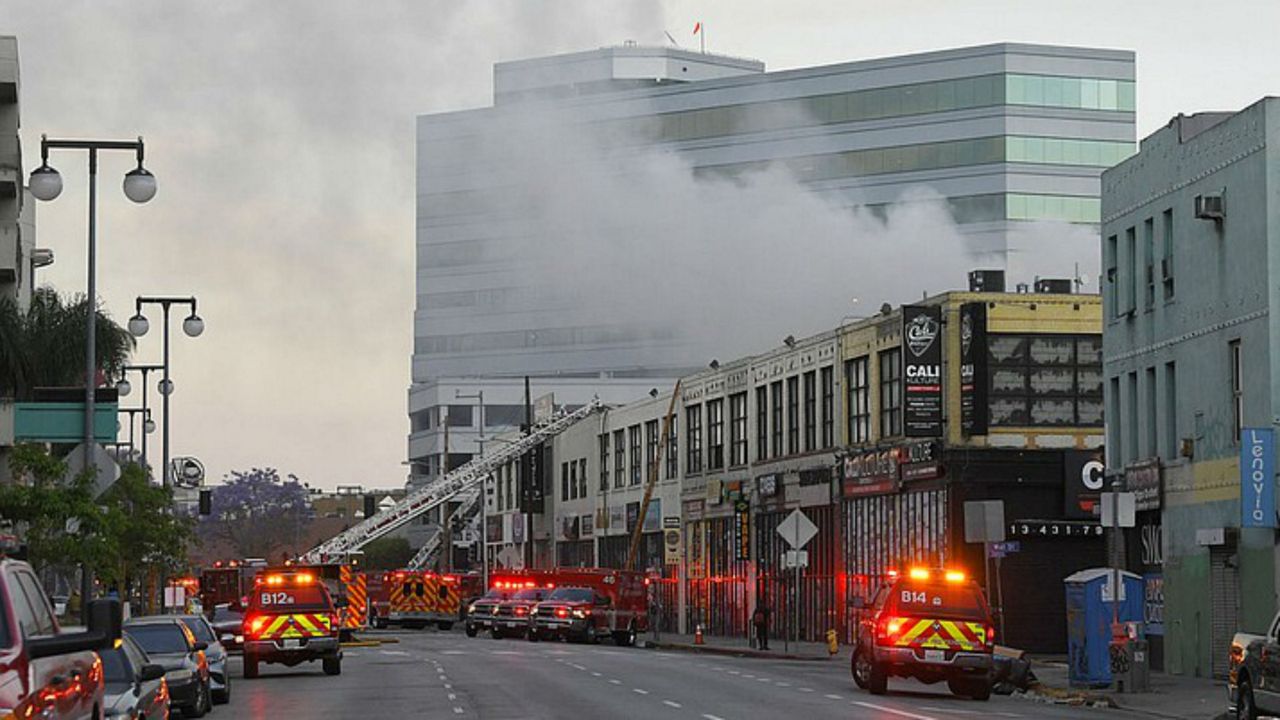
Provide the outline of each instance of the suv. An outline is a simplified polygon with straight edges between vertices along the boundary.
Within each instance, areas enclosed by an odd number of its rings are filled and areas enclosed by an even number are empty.
[[[505,637],[524,637],[529,630],[531,613],[534,606],[545,599],[551,592],[549,588],[533,587],[519,590],[507,600],[500,602],[493,613],[491,632],[492,638],[499,639]]]
[[[873,694],[885,694],[889,676],[911,678],[929,684],[945,680],[953,693],[985,701],[991,694],[991,675],[995,633],[988,605],[979,586],[957,571],[932,571],[915,567],[906,577],[890,572],[868,603],[864,597],[856,597],[853,604],[858,610],[856,643],[852,663],[852,674],[857,685]]]
[[[244,619],[244,678],[251,679],[258,677],[260,663],[279,663],[290,667],[306,662],[321,660],[325,675],[338,675],[341,671],[342,653],[339,640],[340,624],[337,612],[344,601],[334,602],[326,588],[312,572],[268,571],[257,576]]]
[[[62,632],[54,615],[54,609],[31,567],[23,561],[0,557],[0,717],[45,718],[56,720],[100,717],[104,709],[104,675],[102,663],[95,651],[110,648],[121,635],[121,610],[117,600],[97,600],[90,603],[88,631],[75,633]]]
[[[591,588],[577,587],[557,587],[546,600],[537,604],[533,611],[528,637],[532,642],[541,639],[562,639],[595,644],[602,635],[607,636],[611,633],[607,613],[611,604],[609,598],[594,592]]]
[[[468,637],[475,637],[480,631],[492,629],[497,606],[511,597],[514,591],[500,587],[494,587],[481,597],[476,599],[469,605],[465,621],[465,632]]]

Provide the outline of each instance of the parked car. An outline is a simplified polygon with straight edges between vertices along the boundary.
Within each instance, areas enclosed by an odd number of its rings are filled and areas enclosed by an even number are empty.
[[[54,608],[27,562],[0,557],[0,713],[0,717],[39,718],[50,720],[79,720],[99,717],[102,711],[105,692],[102,663],[95,651],[110,648],[120,636],[120,604],[112,600],[97,600],[90,604],[88,631],[63,633],[54,614]]]
[[[1280,613],[1276,613],[1265,635],[1242,633],[1235,634],[1230,649],[1228,680],[1228,703],[1231,716],[1243,720],[1254,720],[1262,715],[1274,715],[1280,712],[1280,667],[1277,663],[1280,653]]]
[[[125,634],[134,639],[154,662],[164,667],[172,705],[180,709],[185,717],[201,717],[212,708],[210,672],[205,654],[206,644],[197,640],[184,623],[175,616],[151,616],[132,619],[125,624]]]
[[[205,655],[209,666],[212,701],[217,704],[224,704],[230,702],[231,692],[230,676],[227,668],[228,660],[227,650],[220,642],[213,628],[203,615],[185,615],[179,617],[199,642],[206,643]]]
[[[244,642],[243,631],[244,615],[242,611],[233,608],[227,604],[221,604],[214,607],[209,619],[218,637],[219,641],[228,652],[234,654],[242,651]]]
[[[99,652],[103,664],[106,688],[104,718],[146,718],[150,720],[167,720],[170,713],[170,701],[164,667],[150,661],[145,652],[132,638],[125,637],[117,647]]]

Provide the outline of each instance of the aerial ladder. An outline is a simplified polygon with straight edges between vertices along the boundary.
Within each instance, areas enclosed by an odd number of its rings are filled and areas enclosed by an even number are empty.
[[[445,532],[441,530],[432,534],[408,563],[407,570],[422,570],[428,567],[436,557],[444,542]],[[456,498],[461,500],[459,507],[454,512],[454,517],[459,519],[459,524],[465,523],[478,525],[478,510],[480,506],[481,493],[479,488],[474,488],[457,494]]]
[[[560,412],[531,428],[529,433],[496,451],[474,459],[457,469],[411,493],[394,506],[378,513],[301,555],[298,561],[309,564],[323,563],[344,558],[371,542],[396,530],[461,493],[474,490],[481,496],[484,481],[494,470],[511,461],[601,409],[603,405],[597,397],[573,412]]]

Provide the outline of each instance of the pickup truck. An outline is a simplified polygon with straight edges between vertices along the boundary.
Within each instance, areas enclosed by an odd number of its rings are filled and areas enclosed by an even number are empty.
[[[59,627],[53,607],[31,567],[18,559],[2,558],[0,562],[0,718],[47,718],[53,720],[99,718],[103,715],[104,679],[103,665],[96,651],[110,648],[121,635],[121,610],[117,600],[93,601],[89,607],[89,626],[86,632],[65,632]]]
[[[1267,635],[1237,633],[1231,642],[1228,679],[1228,708],[1233,717],[1253,720],[1259,716],[1280,714],[1280,612],[1271,622]]]

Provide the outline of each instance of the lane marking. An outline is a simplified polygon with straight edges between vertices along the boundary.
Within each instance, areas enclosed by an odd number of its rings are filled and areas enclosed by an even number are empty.
[[[829,699],[838,700],[842,699],[841,695],[835,694],[827,694],[823,697],[825,697]]]
[[[579,665],[575,663],[570,663],[571,667],[572,667],[581,671],[585,671],[586,667]],[[86,325],[87,323],[87,318],[86,320]]]
[[[591,674],[595,677],[600,677],[603,675],[599,672],[594,672],[594,670]]]
[[[674,701],[668,700],[663,701],[664,704],[677,709],[681,708],[683,706],[679,703]]]
[[[408,656],[411,654],[407,651],[393,650],[380,650],[381,654],[391,656]]]
[[[452,693],[448,693],[448,698],[451,702],[452,701],[456,700],[457,698],[456,694]]]
[[[447,690],[452,690],[452,685],[448,683],[445,683],[443,687]]]
[[[759,677],[761,678],[757,678],[757,682],[767,682],[771,681],[769,679],[764,677]]]
[[[852,704],[869,709],[885,712],[902,717],[909,718],[913,720],[938,720],[931,716],[912,713],[881,705],[859,701],[854,701]]]
[[[702,717],[706,720],[724,720],[724,719],[712,714],[703,714]]]
[[[747,679],[754,679],[756,676],[753,674],[748,674],[744,673],[740,676]]]
[[[790,687],[791,683],[779,681],[778,680],[775,684],[780,687]]]
[[[741,671],[735,670],[728,670],[729,674],[738,675],[742,675]]]
[[[646,690],[638,688],[633,688],[633,692],[638,693],[636,694],[646,695],[650,693]]]
[[[921,706],[920,709],[925,711],[934,712],[938,712],[946,714],[971,715],[989,714],[976,711],[960,709],[953,709],[930,706]]]
[[[440,652],[443,655],[467,655],[468,653],[462,650],[444,650]]]
[[[797,689],[801,692],[808,692],[810,693],[815,691],[811,688],[802,687]]]
[[[617,679],[610,679],[608,682],[612,684],[619,685],[621,684],[621,681]]]
[[[463,714],[464,712],[463,708],[461,707],[455,706],[452,711],[456,714]]]

